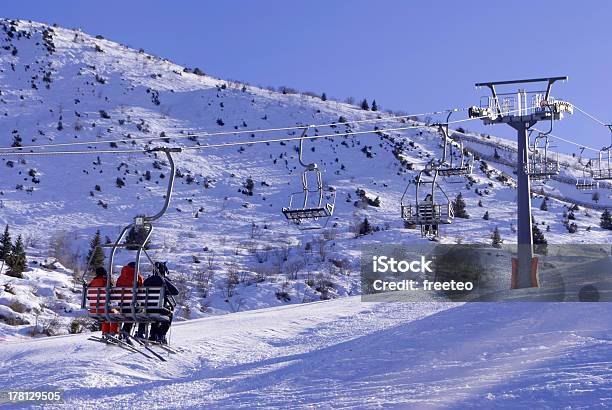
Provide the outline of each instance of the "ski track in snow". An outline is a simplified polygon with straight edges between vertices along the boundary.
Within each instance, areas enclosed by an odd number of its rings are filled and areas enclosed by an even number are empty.
[[[51,387],[66,389],[67,408],[132,408],[146,406],[160,409],[213,407],[218,408],[379,408],[460,408],[472,406],[516,408],[556,408],[560,406],[607,406],[611,405],[612,309],[609,304],[499,303],[362,303],[358,296],[340,300],[257,310],[175,324],[172,335],[173,345],[184,350],[165,363],[149,360],[119,348],[85,340],[87,335],[65,336],[2,345],[0,372],[5,375],[0,384],[2,390]]]

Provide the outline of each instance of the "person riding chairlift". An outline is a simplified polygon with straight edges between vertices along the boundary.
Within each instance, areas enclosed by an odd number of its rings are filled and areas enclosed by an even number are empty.
[[[131,288],[134,286],[134,278],[136,267],[136,262],[131,262],[122,268],[120,275],[116,283],[116,287]],[[121,330],[121,333],[128,336],[131,332],[134,323],[123,323]],[[142,287],[144,282],[143,278],[138,272],[137,283],[137,287]],[[125,336],[125,341],[129,344],[133,343]]]
[[[105,299],[106,293],[107,277],[107,273],[106,269],[102,267],[98,267],[95,271],[95,276],[89,284],[88,291],[88,299],[93,300],[97,299],[97,302],[99,302],[103,299]],[[110,323],[103,320],[101,326],[102,336],[118,334],[118,323]],[[95,304],[96,309],[90,310],[90,313],[101,314],[105,314],[105,302]],[[92,289],[93,288],[104,288],[104,290]],[[112,286],[112,281],[109,285]]]
[[[158,342],[162,344],[167,344],[166,335],[171,325],[175,303],[173,297],[179,294],[178,290],[168,277],[169,271],[165,263],[156,262],[152,275],[147,278],[144,282],[145,287],[164,287],[164,309],[159,312],[167,315],[169,320],[166,322],[155,322],[151,324],[149,335],[149,340]],[[137,337],[144,338],[146,326],[145,324],[139,324]]]

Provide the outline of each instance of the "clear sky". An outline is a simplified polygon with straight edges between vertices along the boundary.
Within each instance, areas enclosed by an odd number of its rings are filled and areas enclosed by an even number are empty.
[[[571,81],[556,85],[555,95],[569,100],[607,122],[612,122],[612,80],[612,2],[605,0],[510,1],[500,2],[464,1],[368,0],[315,0],[295,1],[269,0],[163,1],[109,0],[96,2],[58,0],[51,2],[4,1],[0,13],[5,17],[35,20],[83,30],[151,53],[222,78],[246,81],[254,85],[290,86],[305,91],[324,92],[343,100],[347,97],[375,99],[381,107],[413,113],[477,104],[484,90],[474,90],[474,82],[547,76],[568,75]],[[609,142],[610,134],[579,113],[556,125],[557,134],[599,147]],[[508,136],[514,135],[508,126],[488,126],[486,132]],[[467,128],[483,130],[471,122]]]

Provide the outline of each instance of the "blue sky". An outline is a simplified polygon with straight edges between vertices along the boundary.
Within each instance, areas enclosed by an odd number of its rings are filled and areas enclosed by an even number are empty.
[[[612,92],[612,53],[610,24],[612,1],[516,1],[498,2],[365,0],[325,1],[234,0],[212,1],[114,1],[95,2],[58,0],[53,2],[4,2],[0,13],[5,17],[36,20],[84,30],[172,60],[222,78],[243,80],[255,85],[291,86],[298,89],[325,93],[343,100],[347,97],[376,99],[381,107],[413,113],[477,104],[484,90],[474,90],[474,82],[546,76],[569,75],[570,81],[557,86],[555,95],[565,98],[607,122],[612,122],[612,105],[608,103]],[[556,125],[557,134],[599,147],[610,142],[609,132],[579,114],[575,114]],[[508,126],[499,125],[485,128],[487,132],[507,136],[514,135]],[[468,128],[482,130],[482,126],[471,123]]]

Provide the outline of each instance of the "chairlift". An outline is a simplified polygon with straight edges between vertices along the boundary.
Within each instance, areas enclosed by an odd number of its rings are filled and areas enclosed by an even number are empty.
[[[325,190],[321,171],[316,163],[305,163],[303,160],[303,142],[308,131],[313,126],[308,126],[304,130],[300,138],[299,153],[299,163],[304,169],[301,175],[302,186],[302,190],[291,194],[289,200],[288,206],[283,208],[282,211],[286,218],[297,226],[301,230],[308,230],[324,228],[333,214],[335,208],[336,192],[334,188],[330,187]],[[309,184],[309,180],[314,180],[315,188]]]
[[[449,138],[449,132],[448,123],[453,111],[450,111],[444,124],[439,124],[438,128],[443,138],[443,155],[439,162],[436,165],[439,171],[439,175],[444,177],[451,176],[460,176],[472,174],[473,160],[473,156],[469,156],[469,159],[466,159],[462,139],[457,142]],[[456,150],[460,150],[457,156]]]
[[[593,175],[593,179],[598,180],[612,180],[612,166],[611,147],[607,147],[599,151],[599,158],[591,160],[597,165],[592,168]]]
[[[139,287],[137,282],[141,269],[143,254],[154,270],[159,268],[147,252],[146,248],[153,231],[153,222],[161,218],[167,212],[172,194],[175,178],[175,165],[171,153],[181,152],[181,148],[154,148],[147,152],[165,152],[170,165],[170,170],[167,190],[163,207],[159,212],[152,216],[140,215],[136,216],[133,222],[123,228],[115,242],[107,245],[103,245],[102,248],[110,248],[109,266],[107,270],[106,287],[90,287],[84,279],[86,274],[92,271],[92,264],[93,254],[81,279],[83,283],[83,289],[82,308],[87,310],[87,314],[91,318],[110,323],[139,323],[168,322],[171,311],[164,305],[165,295],[164,287]],[[111,286],[113,276],[116,254],[119,249],[125,249],[129,251],[136,251],[134,281],[132,287],[123,287]],[[140,242],[125,243],[126,236],[132,229],[142,233]]]
[[[533,144],[530,144],[529,149],[531,153],[526,164],[526,171],[531,180],[544,180],[549,179],[554,175],[558,175],[560,172],[560,166],[558,153],[557,152],[555,161],[549,158],[549,144],[548,133],[539,133],[534,139]]]
[[[437,182],[437,178],[440,174],[439,169],[435,167],[427,166],[420,171],[416,179],[408,184],[401,199],[401,214],[402,218],[406,223],[420,226],[422,236],[432,238],[439,237],[439,224],[450,224],[454,216],[450,199],[442,188]],[[415,203],[406,203],[405,200],[408,190],[413,182],[415,186]],[[442,195],[441,202],[437,198],[436,191],[439,191]],[[425,196],[422,198],[423,192],[425,192]]]
[[[590,160],[582,169],[582,178],[577,178],[576,183],[576,189],[583,191],[591,191],[599,188],[598,182],[593,178],[592,161]],[[582,147],[580,151],[580,155],[578,161],[579,164],[582,164],[582,155],[586,147]]]
[[[611,141],[609,146],[602,148],[599,152],[598,158],[593,160],[596,164],[593,168],[593,178],[596,180],[612,180],[612,125],[607,125],[611,133]]]

